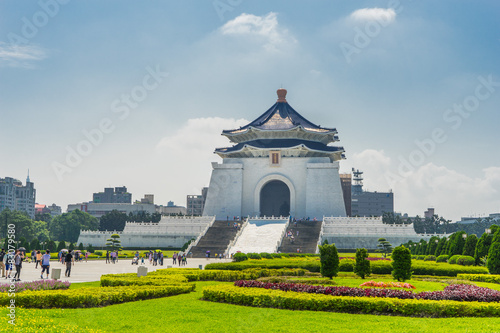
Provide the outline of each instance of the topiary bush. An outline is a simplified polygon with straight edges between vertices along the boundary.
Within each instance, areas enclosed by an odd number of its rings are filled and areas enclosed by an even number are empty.
[[[462,255],[464,256],[460,256],[457,261],[457,264],[464,266],[471,266],[475,264],[475,260],[474,257],[470,256]]]
[[[395,279],[401,282],[410,279],[412,275],[411,266],[411,255],[410,250],[402,246],[398,246],[393,250],[392,255],[393,262],[392,264],[393,268],[392,275]]]
[[[449,257],[448,255],[441,255],[436,258],[436,262],[440,263],[441,262],[447,262]]]
[[[426,257],[425,255],[424,261],[436,261],[436,257],[433,255],[427,255]]]
[[[334,244],[328,244],[319,246],[320,254],[320,272],[322,276],[331,278],[337,275],[339,268],[339,258],[337,250]]]
[[[363,279],[367,276],[371,276],[371,270],[370,261],[366,259],[368,258],[368,253],[366,249],[362,248],[363,249],[357,249],[356,252],[356,259],[354,269],[354,273]]]
[[[457,264],[457,260],[462,256],[460,255],[455,255],[451,256],[448,260],[448,263],[451,264]]]
[[[239,262],[243,261],[248,260],[248,256],[246,254],[242,253],[237,253],[233,255],[233,261],[238,262]]]
[[[417,260],[425,260],[425,257],[427,256],[423,255],[418,255],[417,258]]]
[[[248,258],[251,259],[262,259],[261,255],[257,253],[247,253]]]

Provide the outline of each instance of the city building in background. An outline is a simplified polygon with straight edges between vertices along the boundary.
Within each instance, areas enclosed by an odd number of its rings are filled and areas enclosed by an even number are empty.
[[[351,213],[351,195],[352,189],[351,191],[352,181],[352,175],[350,174],[340,174],[341,185],[342,189],[345,207],[347,216],[352,216]]]
[[[392,192],[369,192],[363,190],[363,172],[353,169],[352,170],[352,181],[353,183],[351,189],[351,216],[369,217],[370,216],[381,216],[386,212],[393,213],[394,211],[394,197]]]
[[[103,192],[98,192],[93,194],[93,203],[125,203],[132,204],[132,194],[128,192],[126,186],[121,187],[109,188],[105,188]]]
[[[202,215],[204,208],[208,190],[208,187],[204,187],[203,186],[201,195],[187,195],[186,215]]]
[[[169,201],[167,205],[167,206],[160,205],[156,205],[156,211],[163,215],[187,215],[187,211],[186,207],[180,206],[175,205],[173,201]]]
[[[36,191],[34,187],[34,183],[30,182],[29,173],[26,181],[26,185],[23,185],[21,181],[10,177],[0,178],[0,212],[6,208],[13,210],[24,211],[33,219],[35,215],[35,211]]]
[[[98,218],[114,210],[127,214],[131,213],[135,213],[143,212],[152,214],[156,212],[155,204],[146,204],[136,203],[132,204],[126,203],[105,203],[83,202],[85,203],[69,204],[68,206],[67,213],[77,209],[86,212],[95,217]]]
[[[49,214],[53,217],[57,216],[62,214],[62,208],[53,203],[51,206],[49,206],[42,204],[35,204],[35,214],[45,214],[45,213]]]

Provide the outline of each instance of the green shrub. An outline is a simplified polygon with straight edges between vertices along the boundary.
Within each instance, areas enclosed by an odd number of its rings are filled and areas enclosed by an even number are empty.
[[[425,257],[427,256],[423,255],[418,255],[417,258],[417,260],[425,260]]]
[[[424,261],[436,261],[436,257],[433,255],[427,255],[426,257],[425,255]]]
[[[472,266],[475,264],[475,260],[472,256],[468,256],[464,255],[465,256],[460,256],[457,261],[458,266],[459,265],[466,266]]]
[[[58,290],[26,291],[16,294],[16,307],[20,306],[28,308],[84,308],[104,306],[120,303],[170,296],[194,291],[196,285],[187,283],[182,285],[148,286],[142,286],[140,289],[135,286],[105,287],[94,287],[74,289]],[[8,297],[8,293],[0,293],[0,305],[5,306],[10,303],[11,298]]]
[[[272,258],[282,258],[283,254],[279,253],[271,253]]]
[[[95,253],[94,254],[98,256],[103,256],[103,251],[97,250],[93,252]]]
[[[491,275],[492,274],[500,274],[500,242],[493,242],[490,247],[488,254],[487,263],[487,267]]]
[[[332,278],[333,276],[337,276],[339,268],[339,259],[337,250],[334,244],[328,244],[319,246],[320,254],[320,262],[321,266],[320,271],[322,276]]]
[[[398,246],[393,250],[392,255],[393,262],[392,264],[393,268],[392,275],[396,280],[405,282],[403,281],[410,279],[412,275],[411,267],[412,265],[411,258],[411,254],[409,250],[403,246]]]
[[[417,257],[417,255],[412,255],[411,258],[413,260],[417,260],[418,255]]]
[[[443,262],[447,262],[449,257],[448,255],[441,255],[436,258],[436,262],[440,263]]]
[[[242,253],[237,253],[233,255],[233,259],[235,262],[239,262],[243,261],[248,260],[248,256],[246,254]]]
[[[273,259],[273,257],[270,253],[262,252],[264,253],[260,253],[260,257],[264,259]]]
[[[356,260],[350,259],[341,259],[339,263],[339,271],[344,272],[352,272],[354,271],[355,261]]]
[[[249,260],[241,262],[219,263],[210,263],[205,266],[205,270],[242,270],[250,268],[265,268],[269,269],[294,268],[300,268],[305,269],[311,272],[320,272],[320,261],[316,258],[281,258],[283,259],[267,260]]]
[[[251,259],[261,259],[261,258],[260,254],[256,253],[247,253],[248,258]]]
[[[451,264],[457,264],[457,260],[459,259],[461,255],[454,255],[450,257],[449,256],[448,263]]]
[[[297,310],[324,311],[345,312],[350,313],[381,314],[426,317],[491,317],[500,316],[500,303],[475,302],[443,301],[370,297],[335,297],[328,295],[303,293],[259,288],[243,288],[230,285],[217,285],[203,288],[203,299],[215,302],[223,302],[240,305]]]
[[[458,274],[457,277],[459,279],[473,281],[483,282],[500,284],[500,275],[486,274]]]
[[[368,254],[366,249],[362,248],[363,249],[357,249],[356,252],[356,259],[354,269],[354,273],[363,279],[367,276],[371,276],[371,272],[370,261],[365,258],[368,258]]]
[[[474,266],[467,266],[453,265],[445,263],[429,262],[419,262],[417,261],[412,263],[412,270],[414,275],[444,276],[455,277],[459,274],[465,273],[476,274],[488,274],[488,270],[484,267]]]

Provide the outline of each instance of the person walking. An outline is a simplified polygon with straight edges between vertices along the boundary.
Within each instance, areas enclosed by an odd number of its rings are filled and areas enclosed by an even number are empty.
[[[24,257],[21,251],[19,250],[17,250],[15,255],[14,258],[14,263],[16,268],[16,272],[13,279],[17,281],[20,281],[20,275],[22,267],[22,264]]]
[[[12,272],[12,268],[14,264],[14,256],[12,253],[8,252],[4,257],[4,262],[6,269],[5,278],[10,280]]]
[[[70,277],[71,271],[71,266],[75,264],[74,263],[72,252],[70,249],[66,255],[65,261],[66,263],[66,268],[65,275],[66,277]]]
[[[50,264],[50,251],[46,249],[46,253],[42,256],[42,266],[41,279],[43,279],[43,274],[46,270],[46,275],[47,279],[48,279]]]
[[[5,266],[4,259],[6,255],[5,250],[3,247],[0,252],[0,269],[2,272],[2,277],[5,277]]]
[[[38,250],[36,256],[36,268],[35,266],[36,270],[39,264],[41,267],[41,261],[42,255],[40,250]]]

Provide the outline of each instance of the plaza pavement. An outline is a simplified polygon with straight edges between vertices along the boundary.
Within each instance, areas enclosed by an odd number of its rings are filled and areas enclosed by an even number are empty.
[[[69,278],[64,276],[66,266],[57,261],[51,260],[50,265],[50,269],[57,268],[61,268],[61,275],[60,280],[65,281],[69,281],[73,283],[82,282],[99,281],[101,276],[105,274],[132,273],[136,273],[138,265],[131,265],[131,259],[120,259],[116,264],[106,264],[104,260],[90,260],[87,262],[84,261],[75,263],[71,270],[71,275]],[[219,259],[193,258],[187,258],[187,266],[172,265],[172,258],[165,258],[163,267],[159,265],[155,266],[151,265],[146,260],[144,266],[148,268],[148,273],[160,269],[165,269],[169,266],[176,267],[198,268],[200,264],[204,268],[206,264],[218,262],[230,262],[232,259]],[[35,264],[24,262],[21,273],[21,281],[29,281],[40,280],[41,269],[40,265],[35,270]],[[0,278],[0,283],[8,281],[4,278]],[[15,267],[12,272],[12,277],[15,273]],[[49,273],[49,280],[51,277],[51,273]],[[44,274],[44,279],[46,278],[46,274]]]

